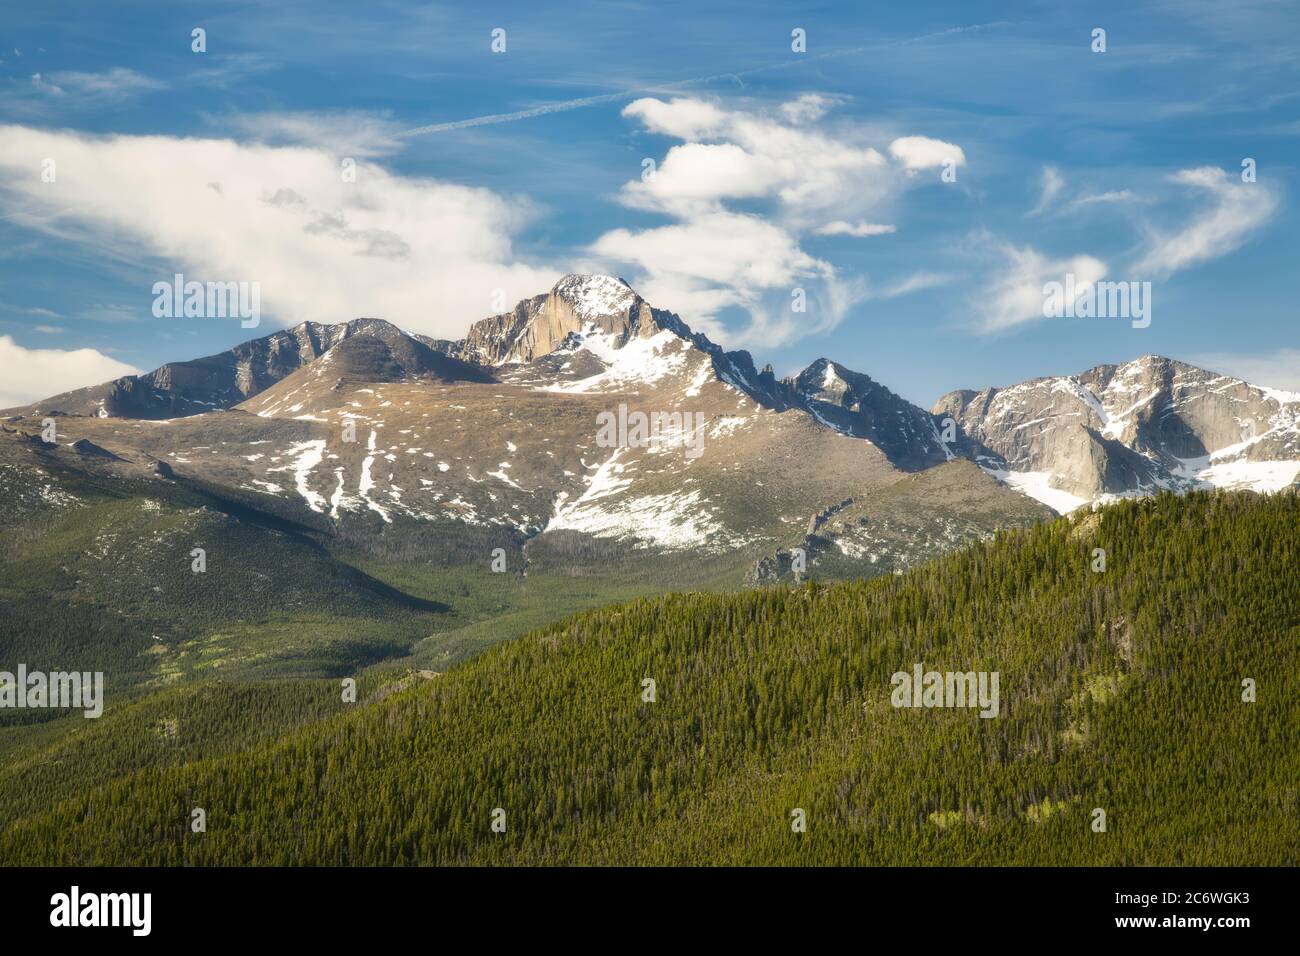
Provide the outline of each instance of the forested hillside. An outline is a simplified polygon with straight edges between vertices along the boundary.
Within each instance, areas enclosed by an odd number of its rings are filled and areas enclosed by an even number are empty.
[[[442,674],[328,713],[232,752],[134,770],[104,782],[99,748],[47,756],[84,761],[86,784],[51,811],[25,816],[0,833],[0,864],[1298,864],[1300,849],[1300,504],[1294,494],[1198,493],[1135,501],[999,537],[898,576],[830,586],[774,587],[740,593],[672,595],[589,612],[492,648]],[[999,673],[1000,714],[984,720],[973,709],[891,707],[891,675],[920,663],[927,670]],[[124,733],[157,733],[143,720],[118,724]],[[190,831],[192,809],[206,811],[207,832]],[[335,683],[306,684],[337,700]],[[791,827],[801,809],[807,832]],[[13,792],[0,769],[0,792]]]

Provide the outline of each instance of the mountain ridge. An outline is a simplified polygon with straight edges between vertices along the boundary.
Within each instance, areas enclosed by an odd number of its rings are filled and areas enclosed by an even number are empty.
[[[474,322],[463,339],[448,342],[406,332],[381,319],[356,319],[334,325],[306,322],[218,353],[33,403],[12,417],[93,416],[107,422],[157,421],[179,426],[169,435],[87,433],[79,436],[129,460],[131,447],[171,469],[194,465],[200,453],[208,477],[261,495],[286,496],[285,471],[310,511],[337,522],[366,513],[389,525],[397,513],[421,519],[500,522],[526,536],[564,528],[696,547],[715,535],[733,544],[756,539],[754,530],[723,533],[727,524],[755,528],[740,516],[755,496],[729,472],[748,467],[759,487],[802,481],[805,515],[958,458],[968,458],[999,483],[1060,513],[1113,497],[1215,486],[1278,490],[1300,477],[1300,398],[1152,354],[1068,376],[1045,376],[1007,387],[950,391],[927,412],[870,378],[824,356],[781,380],[743,351],[727,351],[668,311],[653,307],[620,277],[572,274],[506,312]],[[700,440],[737,449],[735,462],[694,467],[661,452],[686,440],[685,432],[648,449],[608,449],[596,457],[589,423],[619,407],[647,415],[708,413],[710,425]],[[288,449],[219,462],[205,437],[215,430],[231,445],[241,412],[272,422],[301,422],[305,430],[276,425]],[[474,407],[481,422],[542,414],[541,432],[508,438],[509,459],[476,464],[492,455],[461,413]],[[807,518],[781,517],[791,534],[775,532],[784,493],[758,506],[769,526],[758,537],[787,548]],[[433,510],[411,504],[412,484],[421,492],[448,483],[457,460],[468,465]],[[862,444],[858,478],[837,477],[848,459],[818,431]],[[425,441],[379,444],[388,423]],[[348,424],[360,433],[355,443],[336,447],[336,429]],[[560,443],[572,445],[571,464],[552,469]],[[442,457],[427,446],[434,441],[472,453]],[[787,454],[772,455],[776,449],[801,449],[807,460],[794,467]],[[497,386],[489,409],[475,386]],[[631,514],[652,502],[659,519]],[[434,458],[436,473],[407,466]],[[197,438],[186,447],[168,447],[185,433]],[[685,521],[696,529],[684,536],[671,527]],[[387,482],[382,502],[371,491]]]
[[[1271,492],[1294,484],[1300,476],[1300,394],[1259,386],[1163,356],[1147,354],[1126,363],[1098,365],[1074,375],[1039,377],[1004,388],[952,391],[938,400],[930,411],[940,420],[951,419],[960,431],[956,449],[994,474],[1064,511],[1092,501],[1169,490],[1182,491],[1200,487],[1242,487]]]

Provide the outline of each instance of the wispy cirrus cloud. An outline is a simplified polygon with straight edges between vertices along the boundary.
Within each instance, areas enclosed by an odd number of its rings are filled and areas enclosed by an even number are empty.
[[[12,118],[25,117],[47,123],[52,115],[80,116],[94,110],[127,108],[149,94],[175,92],[189,94],[200,88],[228,89],[254,76],[275,69],[274,64],[254,54],[210,54],[205,56],[202,66],[162,77],[119,66],[99,71],[59,70],[40,71],[0,82],[0,105]]]
[[[1168,232],[1151,230],[1145,252],[1132,268],[1137,272],[1162,277],[1233,252],[1248,240],[1250,235],[1269,221],[1278,207],[1278,199],[1273,190],[1260,182],[1246,183],[1232,177],[1218,167],[1201,167],[1178,171],[1170,180],[1198,191],[1202,204],[1180,227]]]
[[[336,156],[369,159],[390,155],[403,149],[405,145],[400,138],[401,125],[385,114],[351,110],[331,112],[320,111],[247,113],[210,118],[210,122],[256,142],[271,145],[302,145],[326,151]]]
[[[402,131],[402,138],[442,133],[528,119],[621,101],[646,94],[688,90],[721,81],[743,84],[743,78],[760,74],[800,69],[816,63],[861,57],[882,51],[946,40],[967,34],[984,32],[1011,25],[1006,20],[950,28],[910,37],[819,52],[792,60],[785,60],[751,68],[643,86],[631,86],[616,92],[575,98],[522,109],[423,125]],[[780,108],[786,118],[794,123],[819,118],[833,102],[833,98],[812,94],[806,94]]]
[[[1180,225],[1163,231],[1147,225],[1146,241],[1137,259],[1128,266],[1129,271],[1140,278],[1167,278],[1175,273],[1221,257],[1236,250],[1271,219],[1279,204],[1276,190],[1262,184],[1241,182],[1216,166],[1181,170],[1167,178],[1170,182],[1197,190],[1196,204]],[[1076,298],[1107,274],[1107,263],[1086,253],[1055,260],[1032,247],[1000,242],[993,247],[999,262],[991,267],[991,289],[981,294],[975,305],[980,318],[975,327],[982,332],[999,332],[1042,318],[1043,286],[1048,282],[1063,282],[1065,274],[1073,274]],[[1060,212],[1108,204],[1136,204],[1148,201],[1128,189],[1083,194],[1067,202]],[[1063,178],[1051,167],[1044,168],[1041,198],[1034,214],[1049,207],[1064,188]]]
[[[25,306],[4,302],[0,302],[0,314],[8,313],[54,319],[60,319],[64,317],[59,313],[44,307]]]
[[[120,106],[142,95],[166,89],[169,84],[127,68],[116,67],[102,72],[70,71],[35,72],[26,82],[14,80],[0,91],[0,99],[12,113],[24,115],[43,115],[53,108],[76,111]]]
[[[882,289],[872,293],[870,297],[878,299],[892,299],[924,290],[946,286],[959,280],[960,276],[949,273],[940,273],[921,271],[910,275],[900,280],[886,286]]]
[[[56,95],[65,95],[101,101],[106,100],[118,100],[166,88],[167,84],[127,68],[117,67],[101,72],[67,71],[56,71],[45,77],[40,74],[33,75],[33,85]]]
[[[1082,254],[1061,258],[1053,258],[1028,245],[1019,247],[1009,243],[1000,243],[993,247],[991,262],[987,271],[987,281],[979,284],[979,291],[971,301],[979,318],[976,329],[984,333],[1002,332],[1029,322],[1044,319],[1044,286],[1050,282],[1064,283],[1068,273],[1074,276],[1075,300],[1106,275],[1106,263],[1089,255]],[[980,238],[981,248],[988,243],[989,237]]]
[[[1139,202],[1138,196],[1129,190],[1116,190],[1090,194],[1086,194],[1071,201],[1071,206],[1076,207],[1112,203]]]
[[[1051,204],[1064,187],[1065,180],[1058,170],[1052,166],[1045,166],[1042,172],[1040,194],[1038,201],[1034,208],[1030,211],[1029,215],[1034,216],[1043,213]]]

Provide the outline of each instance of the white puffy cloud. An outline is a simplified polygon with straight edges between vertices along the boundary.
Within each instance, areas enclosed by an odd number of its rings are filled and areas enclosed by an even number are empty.
[[[1170,178],[1175,182],[1201,191],[1209,202],[1173,233],[1152,233],[1146,252],[1133,268],[1140,275],[1166,276],[1190,266],[1222,256],[1240,247],[1251,233],[1271,218],[1279,203],[1273,192],[1261,183],[1244,183],[1216,167],[1200,167],[1181,171]]]
[[[921,136],[908,136],[895,139],[889,145],[889,153],[900,161],[909,172],[941,167],[950,162],[955,168],[966,164],[964,151],[958,146],[944,141]]]
[[[731,344],[758,342],[777,344],[806,333],[825,330],[837,324],[852,301],[841,294],[843,286],[831,265],[804,252],[790,232],[761,217],[719,210],[684,221],[635,232],[623,228],[604,233],[591,248],[594,255],[635,265],[641,270],[634,284],[649,301],[663,303],[687,317],[691,323],[719,341]],[[759,318],[767,313],[790,312],[791,290],[804,287],[811,304],[809,313],[791,313],[792,322],[780,324],[782,337],[772,338],[773,323]],[[734,307],[747,311],[752,319],[751,327],[738,334],[713,320],[720,311]]]
[[[519,263],[511,241],[530,215],[526,203],[482,189],[393,174],[377,164],[357,162],[355,182],[345,182],[335,153],[316,147],[243,144],[227,139],[185,139],[163,136],[99,136],[0,125],[0,187],[9,218],[30,227],[160,260],[159,274],[141,277],[140,311],[150,308],[152,282],[169,278],[174,268],[199,281],[259,281],[263,314],[285,325],[307,320],[334,322],[365,315],[382,317],[413,330],[436,336],[460,336],[471,322],[490,313],[494,291],[500,288],[510,303],[549,287],[562,271]],[[57,182],[43,184],[39,172],[46,157],[57,161]]]
[[[708,211],[716,209],[718,200],[729,198],[746,198],[768,195],[779,183],[779,171],[736,144],[688,143],[671,148],[651,178],[626,185],[623,190],[624,201],[629,205],[656,211],[669,210],[686,215],[693,209]]]
[[[679,98],[666,102],[653,98],[643,98],[635,101],[623,109],[623,116],[639,119],[648,131],[684,140],[693,140],[719,134],[727,124],[729,115],[710,102],[693,98]]]
[[[985,332],[1001,331],[1027,322],[1044,319],[1045,286],[1050,281],[1065,284],[1067,273],[1074,276],[1075,301],[1106,275],[1106,263],[1087,255],[1078,255],[1063,259],[1051,259],[1030,246],[1020,248],[1007,244],[1000,247],[999,252],[1002,261],[978,292],[973,304],[982,317],[979,329]]]
[[[727,109],[699,98],[639,99],[625,107],[623,116],[639,121],[648,131],[684,141],[669,149],[653,174],[625,184],[619,198],[626,206],[668,216],[674,223],[640,230],[617,229],[603,235],[590,247],[593,255],[640,268],[634,284],[653,300],[672,304],[689,321],[727,344],[780,345],[798,336],[834,328],[854,303],[869,297],[865,281],[839,275],[831,264],[807,254],[799,244],[805,234],[860,236],[884,235],[896,229],[864,217],[912,185],[908,177],[926,144],[948,145],[915,137],[897,141],[903,154],[895,164],[864,138],[861,128],[824,129],[816,125],[834,101],[811,93],[768,111]],[[729,307],[747,311],[750,325],[739,330],[722,326],[718,314]],[[801,287],[809,305],[807,314],[791,312],[792,291]],[[943,155],[964,162],[964,154],[954,146]]]
[[[90,348],[73,350],[29,349],[18,344],[9,336],[0,334],[0,368],[5,371],[0,385],[0,409],[25,405],[54,394],[102,383],[125,375],[138,374],[139,370]]]
[[[604,234],[593,247],[595,253],[639,265],[649,273],[662,272],[675,273],[741,289],[787,286],[800,277],[828,276],[834,274],[831,265],[806,254],[787,231],[760,217],[721,210],[699,216],[688,221],[636,232],[621,228]]]
[[[765,196],[778,202],[781,217],[801,222],[817,217],[817,211],[881,199],[890,190],[885,158],[873,147],[798,126],[761,113],[726,111],[703,101],[680,97],[667,102],[645,97],[627,105],[622,115],[641,121],[649,130],[686,141],[670,149],[652,178],[627,183],[621,195],[627,205],[679,215],[705,211],[724,200]]]

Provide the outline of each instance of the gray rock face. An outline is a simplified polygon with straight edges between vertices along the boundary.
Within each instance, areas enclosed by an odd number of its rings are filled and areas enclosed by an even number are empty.
[[[942,463],[951,456],[941,440],[931,416],[866,376],[825,358],[820,358],[786,383],[809,410],[825,423],[848,435],[868,440],[880,447],[896,466],[911,471]]]
[[[726,352],[682,323],[674,314],[651,307],[621,279],[596,275],[567,275],[547,294],[522,301],[512,311],[477,322],[461,343],[448,343],[447,354],[488,366],[531,365],[546,378],[563,370],[574,375],[573,366],[582,362],[581,344],[587,335],[609,336],[615,350],[636,339],[647,339],[667,330],[709,356],[717,377],[744,392],[761,405],[779,411],[802,407],[824,425],[848,436],[867,439],[880,448],[894,466],[911,471],[941,463],[950,457],[937,433],[930,415],[867,377],[823,357],[794,378],[777,381],[770,368],[757,372],[747,352]]]
[[[531,362],[556,350],[571,336],[593,330],[601,334],[614,335],[619,346],[634,338],[648,338],[663,330],[681,331],[680,323],[668,314],[653,309],[622,280],[609,276],[566,275],[549,293],[521,301],[512,311],[475,322],[463,343],[453,343],[453,354],[465,360],[489,366]]]
[[[147,419],[182,417],[231,407],[268,388],[313,361],[343,339],[362,334],[394,343],[408,338],[400,329],[383,320],[363,318],[333,325],[310,322],[235,346],[225,352],[189,361],[169,363],[147,374],[123,377],[104,384],[57,395],[28,407],[33,412]]]
[[[1008,388],[952,392],[940,399],[932,411],[941,427],[950,416],[958,426],[958,451],[1018,487],[1038,489],[1047,501],[1053,489],[1083,502],[1108,495],[1130,495],[1207,486],[1275,490],[1293,483],[1300,472],[1300,395],[1259,387],[1161,356],[1148,355],[1120,366],[1104,365],[1073,376],[1034,379]]]

